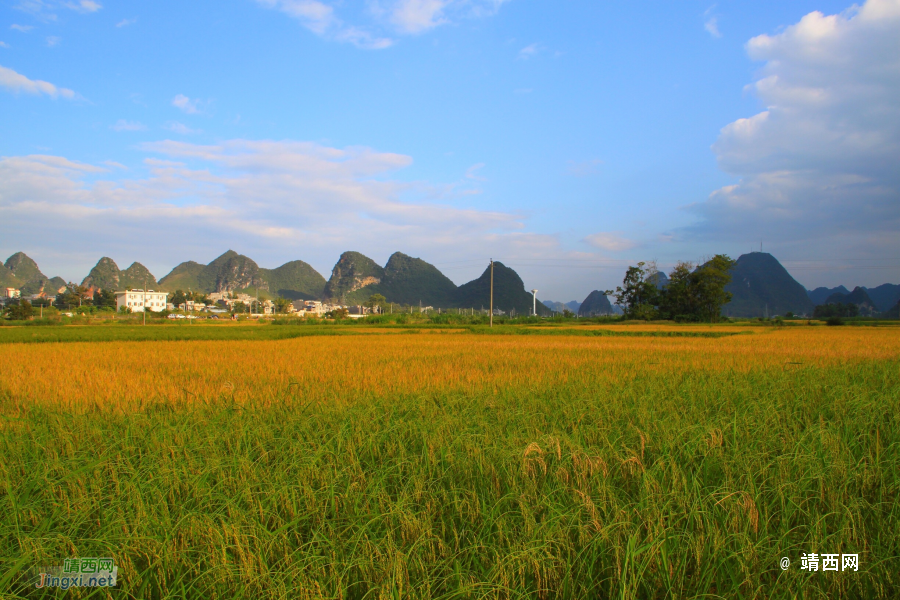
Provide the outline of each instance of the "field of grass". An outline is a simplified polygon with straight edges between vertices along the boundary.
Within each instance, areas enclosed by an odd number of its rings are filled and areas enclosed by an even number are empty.
[[[119,585],[108,597],[161,598],[897,598],[900,586],[900,328],[600,326],[576,329],[531,327],[533,335],[477,335],[483,328],[194,326],[10,328],[0,331],[0,598],[64,596],[28,585],[29,570],[76,556],[113,556],[120,568]],[[858,572],[802,572],[801,553],[858,553]],[[106,592],[68,591],[69,597],[107,597]],[[190,328],[193,338],[166,337]]]

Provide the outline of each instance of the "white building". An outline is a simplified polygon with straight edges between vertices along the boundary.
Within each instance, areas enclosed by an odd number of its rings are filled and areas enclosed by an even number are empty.
[[[146,307],[149,311],[156,312],[161,312],[167,308],[167,293],[150,290],[131,289],[133,290],[120,291],[116,292],[117,302],[117,309],[121,310],[123,306],[128,308],[133,312],[143,312]]]
[[[20,298],[20,290],[15,288],[8,287],[5,288],[4,297],[8,299]]]

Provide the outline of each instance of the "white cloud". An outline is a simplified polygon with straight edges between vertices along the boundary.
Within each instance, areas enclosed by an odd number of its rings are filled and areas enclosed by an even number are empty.
[[[166,124],[165,129],[169,130],[182,135],[189,135],[191,134],[202,133],[202,131],[197,129],[193,129],[179,122],[173,121]]]
[[[46,39],[47,46],[52,48],[60,44],[62,40],[63,39],[57,36],[48,36]]]
[[[313,262],[320,256],[319,268],[330,269],[340,252],[352,248],[366,250],[382,261],[395,249],[440,257],[452,250],[455,256],[548,256],[547,248],[559,248],[557,237],[523,232],[522,214],[454,206],[441,195],[440,188],[424,182],[401,182],[392,173],[411,165],[412,157],[360,147],[334,148],[308,142],[256,140],[232,140],[208,146],[169,140],[140,145],[139,149],[156,155],[145,160],[146,176],[49,156],[19,156],[0,158],[0,238],[5,246],[16,247],[36,235],[62,247],[74,239],[85,239],[97,256],[132,246],[135,234],[141,236],[157,261],[171,261],[169,265],[236,246],[261,249],[254,257],[261,260],[275,252],[285,260],[300,258]],[[87,234],[99,228],[111,233],[100,241]]]
[[[136,23],[137,22],[137,18],[127,19],[123,19],[116,24],[116,27],[119,28],[131,25]]]
[[[714,13],[717,4],[713,4],[703,13],[704,25],[704,29],[714,38],[720,38],[722,36],[718,28],[718,18]]]
[[[98,3],[92,0],[81,0],[78,2],[65,2],[66,7],[81,13],[92,13],[99,10],[103,7]]]
[[[113,125],[109,127],[114,130],[119,132],[126,131],[143,131],[147,129],[146,126],[139,122],[120,119]]]
[[[11,24],[10,29],[22,32],[22,33],[26,33],[33,29],[33,26],[16,24]]]
[[[615,252],[623,251],[631,249],[638,245],[636,243],[621,236],[620,232],[600,232],[587,236],[584,241],[590,245],[603,250]]]
[[[10,46],[6,42],[0,41],[0,47],[5,48],[9,48]]]
[[[172,99],[172,105],[178,108],[187,114],[202,114],[204,111],[203,106],[205,103],[198,99],[190,99],[189,97],[179,94]]]
[[[526,60],[538,54],[541,50],[540,46],[536,43],[533,43],[521,49],[518,54],[518,58],[522,60]]]
[[[336,16],[332,6],[317,0],[257,0],[257,2],[269,8],[278,10],[300,21],[302,25],[312,32],[323,37],[353,44],[360,48],[373,49],[381,49],[389,47],[393,43],[390,39],[376,36],[359,27],[348,25]]]
[[[21,0],[13,7],[29,14],[42,21],[46,22],[57,21],[56,9],[67,9],[84,14],[94,13],[101,9],[102,5],[94,0],[79,0],[75,1],[67,0]]]
[[[494,15],[507,0],[367,0],[369,16],[374,18],[367,26],[351,23],[337,15],[337,8],[344,9],[345,3],[335,0],[257,0],[258,3],[268,8],[278,10],[296,19],[310,31],[326,39],[349,43],[365,49],[385,49],[396,43],[390,34],[409,35],[420,35],[441,25],[467,18],[482,18]]]
[[[487,179],[477,174],[479,171],[485,167],[485,163],[478,163],[468,168],[465,174],[466,178],[473,180],[480,181],[484,181]]]
[[[443,14],[445,7],[449,4],[449,0],[399,0],[394,6],[390,16],[392,22],[401,33],[420,34],[448,21]]]
[[[33,94],[43,94],[55,98],[59,96],[64,98],[71,99],[75,97],[75,93],[71,90],[66,88],[60,88],[48,82],[39,80],[32,80],[20,74],[13,70],[0,65],[0,87],[3,87],[15,93],[23,92]]]
[[[717,17],[713,16],[704,21],[704,28],[712,37],[717,38],[723,37],[719,30],[718,27]]]
[[[895,253],[900,250],[900,171],[897,167],[900,140],[900,0],[870,0],[860,7],[829,17],[816,11],[775,35],[760,35],[747,42],[749,57],[765,63],[756,82],[749,87],[768,108],[752,117],[737,120],[723,128],[713,148],[722,170],[741,178],[738,183],[716,190],[707,201],[689,208],[704,219],[690,230],[700,236],[735,241],[759,241],[804,243],[807,252],[846,251],[848,241],[869,235],[872,249],[883,240]]]

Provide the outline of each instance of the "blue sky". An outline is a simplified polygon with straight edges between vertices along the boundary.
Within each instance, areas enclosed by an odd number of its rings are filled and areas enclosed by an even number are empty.
[[[102,255],[109,255],[123,267],[139,260],[160,278],[181,260],[209,261],[231,247],[269,268],[297,258],[309,262],[327,277],[342,250],[359,250],[383,264],[395,249],[433,262],[459,284],[477,276],[491,256],[513,266],[543,298],[580,301],[593,289],[615,287],[628,263],[656,259],[661,268],[723,252],[735,257],[763,243],[806,287],[900,282],[900,188],[895,161],[900,154],[900,0],[871,0],[855,8],[844,2],[540,2],[524,0],[253,0],[107,4],[100,0],[13,0],[0,5],[0,252],[24,250],[48,273],[79,281]]]

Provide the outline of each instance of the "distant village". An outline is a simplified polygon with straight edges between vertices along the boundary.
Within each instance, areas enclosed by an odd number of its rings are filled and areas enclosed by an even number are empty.
[[[270,299],[260,299],[247,293],[217,292],[202,295],[200,299],[187,299],[177,305],[171,301],[175,294],[156,290],[130,289],[115,292],[115,310],[122,313],[159,312],[207,313],[211,315],[238,313],[246,313],[252,316],[273,315],[277,313],[291,315],[299,317],[314,316],[320,317],[336,310],[346,310],[349,318],[360,318],[380,311],[378,307],[333,304],[314,300],[295,300],[276,307],[276,302]],[[3,304],[13,301],[28,300],[33,306],[55,306],[58,297],[44,292],[23,296],[20,289],[9,287],[3,289]],[[99,294],[101,290],[89,287],[81,298],[87,307],[93,303],[95,294]],[[68,288],[64,286],[56,291],[58,295],[66,292]],[[60,308],[67,311],[78,308],[68,305]],[[431,311],[433,306],[421,307],[421,311]]]

